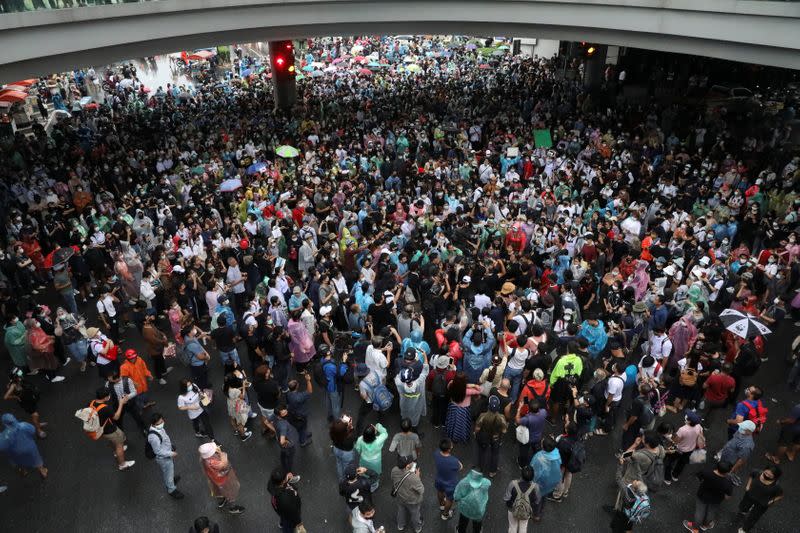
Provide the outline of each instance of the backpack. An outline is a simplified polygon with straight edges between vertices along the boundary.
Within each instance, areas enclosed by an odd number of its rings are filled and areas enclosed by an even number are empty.
[[[664,454],[653,454],[649,451],[645,451],[648,455],[652,456],[652,462],[649,468],[643,474],[643,479],[649,490],[655,492],[664,486],[664,478],[665,471],[664,458]]]
[[[698,373],[696,369],[687,367],[682,370],[680,374],[679,381],[680,385],[690,387],[694,387],[697,382]]]
[[[528,336],[532,336],[532,328],[533,322],[527,319],[527,317],[523,314],[525,313],[520,313],[518,316],[522,319],[525,324],[525,327],[524,334]],[[535,318],[535,314],[534,312],[534,316]]]
[[[145,439],[144,453],[146,458],[151,459],[155,459],[156,455],[149,441],[149,437]],[[163,442],[161,435],[157,432],[152,430],[148,432],[147,437],[152,434],[156,435],[159,439],[159,441]]]
[[[517,495],[511,507],[511,512],[514,518],[520,521],[528,521],[533,515],[533,511],[529,497],[535,486],[532,482],[526,491],[522,492],[517,480],[513,480],[513,486],[516,491]]]
[[[653,422],[655,418],[655,414],[650,401],[644,399],[640,399],[642,404],[642,411],[639,417],[640,426],[646,429]]]
[[[543,408],[547,406],[547,397],[549,390],[549,384],[545,382],[545,388],[542,394],[538,394],[532,387],[526,384],[526,388],[530,391],[532,395],[532,399],[536,399]]]
[[[553,319],[553,313],[551,309],[547,308],[542,308],[537,317],[540,324],[547,330],[552,329]]]
[[[590,394],[594,397],[596,406],[604,406],[607,400],[606,393],[607,386],[609,377],[605,377],[600,381],[594,384],[590,390]]]
[[[528,444],[530,441],[530,435],[529,430],[524,424],[520,424],[516,426],[515,435],[517,440],[521,444]]]
[[[182,365],[187,367],[191,365],[191,361],[193,357],[191,353],[187,348],[186,344],[180,345],[176,344],[176,357]]]
[[[75,412],[75,417],[83,421],[83,430],[90,439],[94,440],[98,440],[102,437],[103,433],[104,424],[100,425],[99,414],[99,410],[106,406],[108,404],[100,403],[97,399],[90,402],[89,406],[81,409]]]
[[[624,512],[629,521],[638,524],[642,522],[650,516],[651,511],[650,498],[646,494],[641,496],[636,496],[630,508],[626,508]]]
[[[572,445],[571,455],[569,460],[566,465],[567,472],[575,473],[580,472],[587,458],[585,446],[580,440],[576,440]]]
[[[381,383],[372,389],[373,393],[372,392],[373,409],[382,412],[387,411],[392,405],[394,397],[390,390],[389,390],[385,384]]]
[[[440,373],[437,369],[434,376],[432,381],[431,390],[433,397],[442,398],[447,396],[447,390],[446,371]]]
[[[744,402],[748,409],[747,419],[755,423],[756,428],[754,433],[759,433],[763,428],[767,420],[768,409],[764,407],[761,400],[757,400],[755,406],[747,401]]]
[[[328,380],[327,376],[325,372],[325,364],[335,364],[331,362],[321,361],[317,361],[313,368],[313,376],[314,380],[319,387],[327,389],[328,384]]]

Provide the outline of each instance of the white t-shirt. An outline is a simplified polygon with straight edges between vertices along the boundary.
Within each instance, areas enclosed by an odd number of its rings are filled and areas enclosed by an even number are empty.
[[[518,348],[512,348],[508,350],[508,358],[507,367],[516,370],[520,370],[524,368],[529,354],[528,350],[522,348],[516,347]]]
[[[110,317],[115,317],[117,313],[114,304],[113,299],[109,295],[99,298],[96,305],[98,313],[106,313]]]
[[[226,279],[229,284],[232,284],[242,279],[242,275],[240,269],[238,265],[234,266],[229,266],[227,272]],[[238,283],[232,287],[232,292],[235,294],[239,294],[245,292],[245,288],[244,283]]]
[[[666,334],[662,336],[658,336],[652,335],[650,339],[650,355],[654,357],[657,361],[661,361],[665,358],[669,356],[672,349],[672,342]]]
[[[607,384],[606,393],[607,398],[610,394],[612,397],[612,402],[618,402],[622,399],[622,394],[626,379],[626,375],[624,374],[618,376],[614,375],[610,377]]]
[[[186,407],[190,405],[196,404],[200,405],[200,397],[198,392],[192,390],[184,394],[178,396],[177,403],[178,407]],[[200,408],[198,409],[190,409],[186,411],[190,419],[195,419],[201,415],[204,409]]]
[[[365,358],[365,363],[368,368],[378,374],[381,378],[382,382],[385,382],[388,364],[385,353],[371,345],[367,347]]]

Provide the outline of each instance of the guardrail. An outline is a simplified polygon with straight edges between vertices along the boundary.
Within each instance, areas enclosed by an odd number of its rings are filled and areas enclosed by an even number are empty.
[[[160,1],[162,0],[0,0],[0,14],[5,13],[25,12],[30,11],[48,10],[67,9],[98,6],[103,5],[124,4],[148,2]]]

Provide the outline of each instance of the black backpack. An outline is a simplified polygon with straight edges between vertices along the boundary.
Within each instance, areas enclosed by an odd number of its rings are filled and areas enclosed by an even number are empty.
[[[157,431],[149,431],[145,440],[144,452],[146,459],[155,459],[156,455],[149,441],[149,435],[154,434],[159,438],[159,441],[164,442],[161,436]]]
[[[445,376],[446,372],[440,372],[437,370],[432,381],[431,390],[433,396],[440,398],[447,396],[447,381]]]
[[[313,376],[314,380],[319,387],[323,388],[327,388],[328,384],[328,379],[325,373],[324,368],[326,364],[336,364],[331,362],[320,360],[314,365],[313,370]]]
[[[572,445],[570,458],[565,467],[569,472],[574,473],[580,472],[586,460],[586,450],[584,445],[580,440],[576,440]]]

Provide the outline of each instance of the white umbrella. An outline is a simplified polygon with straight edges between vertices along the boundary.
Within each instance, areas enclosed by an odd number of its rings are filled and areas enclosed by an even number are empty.
[[[745,339],[768,334],[772,331],[757,319],[755,316],[732,309],[724,309],[719,316],[725,328],[740,337]]]

